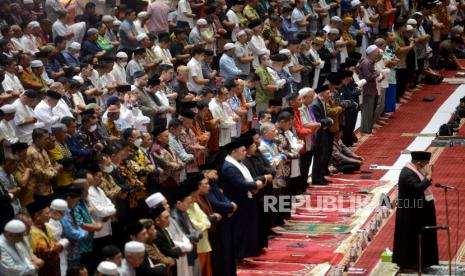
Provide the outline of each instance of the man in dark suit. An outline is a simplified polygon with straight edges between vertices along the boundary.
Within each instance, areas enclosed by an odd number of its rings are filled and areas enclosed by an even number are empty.
[[[331,182],[323,177],[326,174],[329,162],[329,128],[333,123],[332,119],[328,118],[326,104],[329,99],[331,95],[328,85],[324,85],[319,87],[314,91],[319,94],[315,98],[311,106],[311,109],[317,121],[317,122],[321,123],[321,128],[317,131],[315,153],[312,170],[312,185],[326,185]]]

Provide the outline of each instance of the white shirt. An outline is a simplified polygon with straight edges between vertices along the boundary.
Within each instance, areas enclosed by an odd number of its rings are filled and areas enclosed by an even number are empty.
[[[203,78],[202,68],[201,67],[201,63],[194,58],[190,58],[192,59],[187,63],[187,67],[189,68],[189,79],[187,83],[187,87],[189,91],[197,93],[203,88],[203,85],[198,85],[200,84],[195,83],[193,78],[194,76],[198,77]]]
[[[118,270],[119,276],[136,276],[136,273],[134,268],[124,259],[123,259],[121,267],[118,267]]]
[[[137,19],[134,21],[134,25],[138,34],[147,33],[148,33],[148,31],[146,27],[141,25],[141,23],[140,19]]]
[[[5,77],[2,83],[3,88],[5,92],[18,90],[18,91],[22,92],[25,90],[18,77],[15,75],[11,73],[7,72],[5,72]]]
[[[39,51],[37,44],[37,40],[35,36],[31,35],[24,34],[21,39],[20,41],[23,46],[26,53],[29,53],[33,55]]]
[[[120,84],[127,83],[127,76],[125,68],[119,64],[115,62],[114,65],[113,69],[111,72],[112,75],[116,82]]]
[[[262,36],[253,35],[249,43],[249,47],[253,54],[254,54],[253,67],[256,68],[260,65],[259,62],[258,57],[263,54],[268,54],[269,56],[270,52],[267,48],[265,42]]]
[[[297,54],[293,54],[292,53],[290,62],[287,66],[287,67],[291,67],[300,64],[296,55]],[[293,80],[297,83],[301,83],[301,72],[296,72],[298,73],[291,73]]]
[[[291,22],[294,26],[296,28],[300,30],[298,31],[306,31],[306,26],[302,27],[299,27],[297,23],[297,22],[304,21],[305,19],[305,15],[303,11],[297,8],[294,8],[291,15]]]
[[[0,121],[0,136],[2,136],[5,140],[3,144],[6,146],[11,145],[18,142],[20,140],[19,139],[16,134],[14,127],[14,120],[8,121],[4,119]]]
[[[79,22],[74,24],[73,24],[68,27],[68,32],[71,32],[75,35],[69,40],[70,44],[72,42],[76,42],[81,43],[85,35],[86,31],[86,23],[84,22]]]
[[[223,104],[219,102],[216,98],[215,98],[211,100],[209,104],[209,108],[212,114],[213,118],[218,118],[219,120],[219,125],[218,127],[220,128],[219,135],[219,145],[220,147],[225,145],[231,142],[231,129],[235,124],[232,117],[228,115],[228,114],[224,108]]]
[[[60,118],[60,119],[64,117],[74,117],[70,110],[70,108],[63,99],[60,99],[57,104],[53,109],[53,113],[58,115]]]
[[[192,13],[192,10],[190,6],[189,1],[185,0],[180,0],[178,4],[177,13],[177,20],[179,21],[183,21],[188,23],[191,29],[194,27],[194,22],[193,18],[189,17],[188,17],[183,13]]]
[[[233,12],[231,9],[227,11],[226,15],[228,19],[228,21],[231,21],[235,23],[235,25],[233,29],[231,37],[232,41],[237,41],[237,39],[236,34],[239,32],[240,28],[240,21],[234,10]]]
[[[75,106],[85,106],[86,104],[83,96],[81,92],[76,92],[71,95],[72,97],[73,103],[74,101]]]
[[[93,186],[90,186],[88,190],[88,198],[89,203],[93,208],[92,216],[95,221],[102,224],[102,229],[94,233],[94,239],[104,237],[112,234],[111,221],[108,217],[109,217],[116,213],[116,209],[114,205],[101,188]],[[104,221],[105,217],[108,220]]]
[[[35,108],[34,111],[38,120],[42,122],[44,124],[46,129],[50,132],[51,130],[52,125],[53,125],[59,122],[60,118],[60,116],[54,112],[54,109],[49,106],[43,99]]]
[[[250,74],[251,66],[250,62],[248,63],[241,63],[239,59],[239,58],[244,57],[248,57],[249,55],[249,48],[248,43],[243,44],[240,42],[236,42],[235,45],[235,61],[236,65],[243,73],[247,75]]]
[[[37,118],[32,108],[21,103],[20,99],[16,99],[13,103],[16,109],[15,117],[14,122],[16,133],[20,141],[21,142],[31,144],[32,142],[32,133],[33,129],[37,127],[38,123],[33,123],[25,125],[19,126],[21,124],[25,121],[26,118],[31,117]]]
[[[54,39],[58,36],[66,36],[66,34],[70,33],[69,30],[69,26],[66,24],[65,24],[59,20],[57,20],[53,23],[52,27],[52,31],[53,39]]]

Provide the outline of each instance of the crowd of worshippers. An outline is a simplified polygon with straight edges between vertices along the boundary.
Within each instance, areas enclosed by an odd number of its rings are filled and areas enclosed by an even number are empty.
[[[328,174],[355,172],[364,160],[350,149],[358,141],[355,133],[357,115],[361,110],[361,135],[369,135],[384,124],[399,103],[404,103],[424,84],[439,84],[442,80],[441,69],[463,69],[457,59],[465,56],[463,41],[463,5],[454,1],[395,1],[386,0],[318,1],[219,0],[215,1],[157,0],[149,3],[138,1],[80,1],[64,4],[57,0],[0,1],[0,137],[2,153],[0,160],[0,232],[0,274],[5,275],[204,275],[235,275],[237,265],[246,265],[244,258],[258,256],[290,217],[290,212],[264,212],[264,202],[268,196],[284,196],[299,200],[309,185],[328,185]]]

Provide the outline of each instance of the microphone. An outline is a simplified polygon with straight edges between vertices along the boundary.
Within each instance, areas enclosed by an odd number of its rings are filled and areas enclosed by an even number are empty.
[[[450,189],[456,189],[456,187],[451,186],[443,184],[435,184],[435,187],[440,188],[447,189],[445,190]]]
[[[429,230],[444,229],[449,229],[449,226],[447,225],[437,225],[435,226],[426,226],[421,229],[425,230]]]

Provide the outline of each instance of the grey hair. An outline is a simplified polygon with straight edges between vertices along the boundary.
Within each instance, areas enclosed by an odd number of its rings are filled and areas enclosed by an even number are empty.
[[[382,46],[386,43],[385,39],[381,38],[377,38],[374,42],[374,43],[377,47],[381,47]]]
[[[270,131],[270,129],[274,127],[274,124],[269,122],[267,122],[263,123],[260,127],[260,134],[262,137],[265,133]]]

